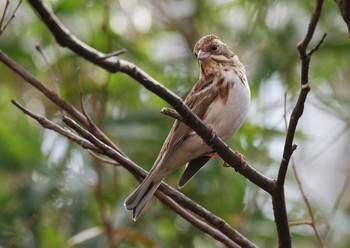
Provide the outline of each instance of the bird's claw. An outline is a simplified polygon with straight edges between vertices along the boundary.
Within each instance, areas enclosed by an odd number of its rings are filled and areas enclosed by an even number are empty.
[[[243,155],[239,152],[238,151],[234,151],[234,152],[239,159],[241,164],[245,163],[246,161],[244,155]],[[226,168],[229,167],[231,167],[228,163],[224,162],[222,166]]]

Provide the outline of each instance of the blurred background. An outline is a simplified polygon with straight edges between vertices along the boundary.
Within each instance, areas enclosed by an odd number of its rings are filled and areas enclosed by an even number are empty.
[[[249,164],[270,177],[276,178],[285,139],[285,108],[289,119],[300,89],[300,65],[296,45],[304,37],[315,1],[169,0],[164,1],[116,0],[94,1],[46,0],[45,2],[73,34],[96,49],[107,53],[126,48],[128,52],[120,57],[133,62],[177,94],[184,98],[198,78],[199,73],[192,49],[196,41],[205,34],[215,33],[239,56],[246,67],[252,93],[252,103],[247,121],[229,143],[232,148],[244,154]],[[125,169],[102,163],[89,155],[87,151],[57,134],[44,129],[13,106],[9,101],[14,98],[33,111],[63,125],[60,111],[40,93],[0,63],[0,247],[107,247],[109,242],[101,230],[108,220],[114,227],[119,247],[224,247],[208,236],[203,234],[154,198],[138,222],[132,223],[130,214],[124,210],[123,200],[139,184]],[[334,1],[325,1],[322,15],[311,45],[316,44],[326,31],[326,40],[312,58],[310,70],[311,88],[295,139],[298,149],[294,152],[293,163],[311,207],[317,228],[326,246],[343,248],[350,246],[350,138],[350,70],[349,41],[346,26]],[[84,91],[84,105],[91,117],[114,142],[133,160],[147,170],[151,167],[174,120],[159,113],[161,108],[169,105],[124,74],[111,74],[83,60],[68,50],[59,47],[52,36],[25,0],[10,25],[0,37],[0,49],[26,68],[49,87],[79,108],[79,77]],[[246,180],[232,169],[222,167],[222,160],[216,158],[181,191],[215,214],[222,218],[260,247],[276,247],[276,233],[270,198],[266,193]],[[286,181],[286,200],[294,247],[323,247],[308,223],[311,219],[291,166]],[[167,179],[167,183],[175,187],[182,169]],[[5,21],[9,19],[18,1],[11,1]],[[5,1],[0,1],[0,14],[4,9]],[[39,45],[44,57],[34,47]]]

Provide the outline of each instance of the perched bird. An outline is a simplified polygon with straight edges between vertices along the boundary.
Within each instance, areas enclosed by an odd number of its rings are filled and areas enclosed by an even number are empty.
[[[185,102],[191,110],[209,126],[223,141],[227,141],[236,132],[243,122],[247,114],[250,102],[250,91],[244,67],[237,56],[215,35],[206,35],[197,42],[194,48],[194,54],[197,58],[200,69],[200,75],[199,80],[194,86],[186,98]],[[213,154],[213,149],[205,143],[195,132],[182,122],[176,120],[173,125],[152,168],[145,179],[129,197],[124,201],[125,209],[134,211],[132,217],[135,222],[141,214],[146,205],[161,183],[171,172],[187,163],[187,165],[177,185],[181,188],[208,162]]]

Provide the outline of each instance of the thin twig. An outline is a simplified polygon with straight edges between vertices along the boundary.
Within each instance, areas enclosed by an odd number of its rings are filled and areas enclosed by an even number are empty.
[[[55,89],[58,95],[60,95],[59,86],[58,78],[54,71],[53,70],[51,66],[47,57],[41,48],[42,47],[38,44],[36,45],[35,46],[36,49],[42,57],[46,65],[49,69],[50,75],[51,73],[52,81],[53,79]]]
[[[317,44],[317,45],[312,48],[307,52],[308,56],[310,56],[316,51],[317,51],[325,39],[327,35],[327,33],[324,33],[323,35]]]
[[[4,19],[6,15],[9,5],[9,0],[6,0],[5,6],[1,17],[0,24],[0,36],[3,30],[2,28]]]
[[[315,31],[316,27],[317,24],[322,11],[323,4],[324,0],[316,0],[316,5],[311,17],[307,31],[307,32],[303,40],[298,43],[297,47],[299,54],[300,59],[302,64],[301,65],[301,83],[302,85],[310,83],[309,82],[309,71],[310,55],[307,54],[307,49]]]
[[[12,103],[23,112],[27,115],[34,119],[43,127],[47,129],[49,129],[58,133],[64,136],[83,147],[83,148],[88,149],[97,153],[101,153],[102,152],[91,143],[87,140],[80,137],[72,132],[68,130],[63,128],[55,123],[49,120],[30,111],[16,101],[15,100],[11,100]]]
[[[19,0],[19,1],[16,7],[11,16],[4,26],[2,26],[3,24],[4,18],[6,14],[8,8],[9,2],[8,0],[7,0],[3,14],[2,18],[0,22],[0,37],[2,34],[6,29],[10,23],[15,17],[15,15],[19,7],[22,2],[22,0]]]
[[[127,52],[127,49],[123,48],[124,49],[121,49],[117,51],[107,54],[106,55],[101,57],[101,59],[107,59],[112,57],[116,57]]]
[[[310,221],[305,220],[303,221],[293,221],[289,222],[289,225],[292,226],[308,225],[312,226],[312,222]]]
[[[168,116],[172,117],[182,122],[183,122],[183,118],[174,110],[167,107],[163,107],[160,112],[161,113]]]
[[[79,92],[80,106],[84,115],[88,122],[91,127],[95,126],[90,117],[87,113],[85,109],[85,107],[83,99],[83,94],[81,78],[81,62],[79,66],[77,69],[78,80]]]

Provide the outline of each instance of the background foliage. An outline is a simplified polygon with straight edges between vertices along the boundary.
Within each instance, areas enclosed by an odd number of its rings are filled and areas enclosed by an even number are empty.
[[[252,92],[252,104],[248,119],[229,144],[244,154],[248,162],[267,175],[276,177],[284,140],[284,107],[289,115],[299,88],[299,62],[295,45],[304,35],[313,6],[313,1],[245,1],[183,0],[151,1],[126,0],[84,1],[53,0],[46,1],[71,32],[88,44],[107,53],[126,47],[127,53],[121,57],[132,61],[183,98],[198,78],[198,69],[192,53],[193,44],[204,34],[215,33],[232,48],[246,66]],[[122,202],[137,184],[136,180],[125,170],[102,163],[93,158],[84,150],[52,132],[44,130],[10,104],[10,100],[15,98],[32,110],[60,123],[60,112],[41,95],[0,63],[0,152],[0,246],[9,247],[106,247],[108,241],[101,233],[103,216],[112,222],[117,234],[120,247],[216,247],[220,245],[187,223],[154,198],[139,222],[133,223]],[[314,213],[319,231],[328,247],[348,247],[350,243],[349,152],[350,100],[349,41],[346,28],[333,1],[326,1],[316,36],[320,38],[324,32],[328,33],[326,40],[311,62],[311,92],[300,124],[294,161]],[[173,121],[158,112],[166,103],[123,74],[112,75],[82,60],[67,50],[59,47],[41,22],[24,1],[10,25],[0,38],[0,48],[66,99],[79,108],[79,80],[84,91],[84,104],[87,111],[109,136],[133,160],[148,170],[152,165]],[[269,197],[232,170],[221,167],[222,160],[216,159],[181,191],[225,220],[261,247],[273,247],[277,242]],[[291,169],[286,190],[290,222],[306,221],[310,218]],[[296,225],[291,227],[294,247],[320,247],[310,225]],[[166,180],[171,185],[176,186],[180,170]],[[16,2],[11,0],[10,9],[14,10]],[[44,57],[36,50],[39,45]],[[2,0],[0,10],[5,7]]]

